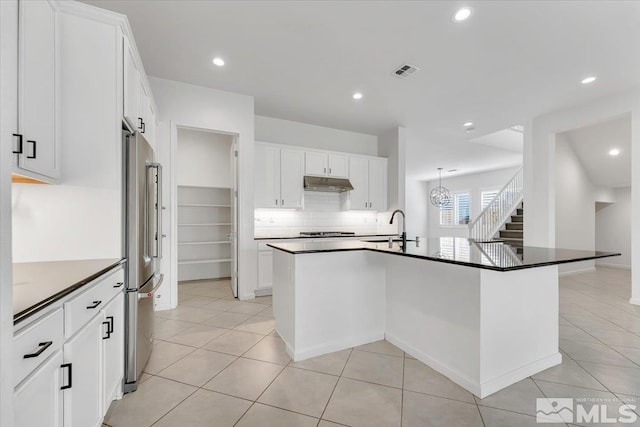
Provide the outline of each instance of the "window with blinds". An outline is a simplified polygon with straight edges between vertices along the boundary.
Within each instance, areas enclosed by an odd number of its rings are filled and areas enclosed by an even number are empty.
[[[462,225],[469,224],[470,220],[471,198],[469,193],[456,193],[451,195],[451,201],[446,205],[441,207],[440,212],[440,225]]]
[[[495,197],[498,194],[499,190],[491,190],[487,191],[482,191],[481,194],[481,209],[484,210]]]

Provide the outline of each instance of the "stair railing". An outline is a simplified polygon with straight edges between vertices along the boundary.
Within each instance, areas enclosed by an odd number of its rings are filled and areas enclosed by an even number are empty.
[[[523,168],[521,167],[474,220],[469,225],[469,238],[476,241],[484,241],[492,239],[522,201],[523,199],[523,185],[524,181]]]

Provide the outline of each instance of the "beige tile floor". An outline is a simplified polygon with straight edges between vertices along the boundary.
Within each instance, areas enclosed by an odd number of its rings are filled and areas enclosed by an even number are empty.
[[[563,355],[563,364],[526,379],[484,399],[479,399],[384,340],[292,364],[274,327],[270,296],[250,302],[240,302],[232,298],[227,281],[192,282],[179,284],[180,305],[177,309],[156,313],[157,342],[139,390],[112,404],[104,422],[113,427],[177,426],[254,427],[319,426],[535,426],[535,397],[587,397],[608,399],[608,406],[616,412],[622,398],[640,406],[640,307],[630,306],[630,271],[602,268],[595,272],[560,278],[560,345]]]

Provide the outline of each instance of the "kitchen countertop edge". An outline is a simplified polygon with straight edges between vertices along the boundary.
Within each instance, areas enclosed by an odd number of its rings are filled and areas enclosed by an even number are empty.
[[[620,256],[622,253],[607,253],[592,256],[573,259],[550,261],[533,264],[505,267],[499,267],[443,258],[424,256],[394,251],[390,251],[368,247],[364,245],[360,247],[323,249],[288,250],[284,248],[275,246],[268,244],[267,246],[293,255],[315,253],[341,252],[348,251],[356,251],[363,250],[393,255],[420,259],[469,267],[501,272],[505,272],[563,264],[591,260],[616,256]]]
[[[14,325],[15,325],[21,322],[50,305],[79,289],[96,279],[114,269],[126,263],[126,259],[122,258],[114,263],[83,279],[48,297],[47,298],[20,312],[15,314],[13,320]]]
[[[399,235],[397,234],[357,234],[353,235],[333,236],[307,236],[277,237],[255,237],[254,235],[254,240],[285,240],[308,239],[317,239],[340,238],[350,238],[373,237],[396,237]]]

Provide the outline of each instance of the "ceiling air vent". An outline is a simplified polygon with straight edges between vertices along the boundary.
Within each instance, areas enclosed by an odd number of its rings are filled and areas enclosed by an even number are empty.
[[[414,74],[415,73],[421,69],[417,67],[409,64],[405,64],[394,70],[393,75],[400,78],[407,78]]]

